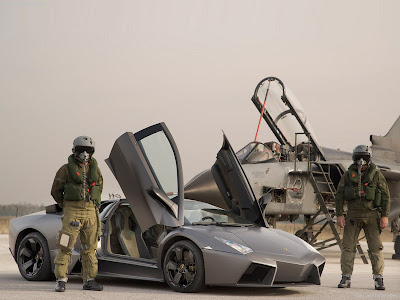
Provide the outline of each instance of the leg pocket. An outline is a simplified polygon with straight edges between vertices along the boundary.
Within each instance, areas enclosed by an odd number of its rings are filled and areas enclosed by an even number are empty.
[[[74,245],[76,241],[76,234],[61,229],[59,232],[57,242],[56,244],[58,248],[68,253],[69,252],[71,252]]]
[[[89,218],[84,222],[80,235],[83,250],[84,249],[93,249],[93,250],[97,248],[97,226],[96,219],[95,217],[93,218]]]
[[[346,217],[342,243],[344,251],[356,252],[356,247],[358,239],[359,234],[361,229],[358,224],[357,220],[349,219],[351,218]]]

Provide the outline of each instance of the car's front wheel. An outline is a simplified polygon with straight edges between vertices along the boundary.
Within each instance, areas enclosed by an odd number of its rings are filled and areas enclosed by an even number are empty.
[[[163,265],[164,277],[167,283],[174,291],[183,292],[197,292],[204,287],[204,263],[202,254],[200,250],[193,242],[187,240],[183,240],[175,243],[169,248],[166,254]]]
[[[19,245],[17,252],[17,262],[19,270],[22,276],[27,280],[33,281],[48,280],[52,279],[50,256],[49,250],[46,239],[39,232],[33,232],[28,234],[24,237]]]

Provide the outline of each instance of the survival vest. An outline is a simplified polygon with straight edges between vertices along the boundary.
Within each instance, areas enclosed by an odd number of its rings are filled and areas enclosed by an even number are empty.
[[[82,169],[75,160],[73,155],[68,157],[68,167],[69,175],[66,183],[64,189],[64,195],[63,199],[69,201],[77,201],[84,200],[82,191],[83,187],[83,178]],[[86,196],[90,195],[90,199],[96,203],[100,205],[101,199],[101,188],[99,185],[98,166],[97,161],[93,158],[91,158],[87,174],[87,184],[86,182],[87,191]]]
[[[381,191],[377,188],[378,180],[378,172],[374,163],[370,163],[370,165],[366,171],[366,173],[361,175],[361,195],[368,201],[374,201],[374,206],[376,207],[381,206]],[[344,200],[350,201],[355,199],[359,199],[360,197],[358,193],[359,187],[358,185],[359,181],[359,176],[356,168],[354,164],[349,167],[345,180],[344,195]]]

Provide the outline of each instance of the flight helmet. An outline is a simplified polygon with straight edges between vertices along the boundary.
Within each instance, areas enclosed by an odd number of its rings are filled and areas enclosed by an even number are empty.
[[[369,164],[372,156],[372,150],[370,146],[364,145],[359,145],[354,148],[352,157],[354,162],[356,163],[357,162],[361,159],[365,160],[365,164]]]
[[[276,143],[278,142],[270,141],[272,142],[268,142],[264,144],[267,147],[275,154],[275,153],[279,153],[280,151],[280,144]]]
[[[76,138],[75,138],[73,142],[73,146],[72,151],[74,153],[75,157],[82,161],[86,156],[86,159],[90,159],[93,154],[95,150],[95,144],[91,137],[85,136],[80,136]]]

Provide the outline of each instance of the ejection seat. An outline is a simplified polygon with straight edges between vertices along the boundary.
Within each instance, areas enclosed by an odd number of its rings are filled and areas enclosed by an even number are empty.
[[[122,206],[115,212],[115,218],[117,230],[118,239],[121,247],[124,253],[129,256],[136,258],[153,258],[143,240],[141,230],[131,210],[128,206]]]

